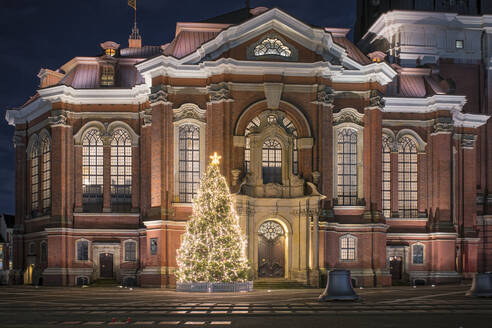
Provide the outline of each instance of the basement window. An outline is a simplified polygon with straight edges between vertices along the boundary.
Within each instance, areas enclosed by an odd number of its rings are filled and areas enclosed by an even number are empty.
[[[456,49],[463,49],[464,47],[464,41],[462,40],[457,40],[456,39],[455,44]]]

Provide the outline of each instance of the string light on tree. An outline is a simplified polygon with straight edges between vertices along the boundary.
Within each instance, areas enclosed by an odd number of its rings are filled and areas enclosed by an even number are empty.
[[[178,282],[243,282],[248,280],[250,270],[246,254],[246,239],[239,225],[239,218],[235,212],[230,192],[225,179],[220,172],[220,156],[215,152],[210,158],[210,163],[202,180],[196,197],[193,201],[193,213],[187,224],[185,233],[183,237],[181,246],[177,252],[177,260],[178,268],[175,273]]]

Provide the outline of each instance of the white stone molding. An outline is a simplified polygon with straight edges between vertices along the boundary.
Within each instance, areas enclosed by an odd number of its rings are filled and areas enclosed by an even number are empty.
[[[403,129],[397,132],[395,140],[397,144],[403,137],[410,137],[415,143],[417,147],[417,152],[421,153],[425,152],[425,149],[427,144],[420,136],[420,135],[413,130],[409,129]]]
[[[230,94],[230,91],[229,86],[227,82],[221,82],[219,83],[208,86],[209,100],[210,103],[225,101],[231,101],[233,100]]]
[[[40,144],[40,140],[38,134],[32,134],[28,139],[28,143],[26,149],[26,153],[28,154],[28,158],[29,158],[34,146],[36,146],[38,149],[39,151]]]
[[[344,108],[339,111],[340,112],[334,113],[333,114],[333,121],[334,125],[337,125],[343,123],[350,122],[360,126],[364,126],[363,117],[364,119],[364,114],[358,112],[356,109],[352,108]]]
[[[96,129],[100,131],[101,137],[106,134],[106,126],[102,123],[98,121],[90,121],[83,125],[76,134],[73,135],[75,145],[81,145],[82,141],[85,136],[89,131],[89,130]]]
[[[311,137],[307,138],[298,138],[297,140],[298,144],[298,148],[299,150],[304,149],[312,149],[314,145],[314,139]]]
[[[184,103],[186,104],[182,104],[179,108],[173,110],[173,121],[180,121],[186,119],[191,119],[202,122],[206,122],[206,110],[202,109],[197,105],[192,103]]]
[[[330,87],[325,85],[321,85],[318,90],[317,93],[317,97],[315,102],[327,106],[332,106],[334,102],[335,97],[335,93],[333,89]]]
[[[126,123],[122,121],[114,121],[110,123],[109,123],[106,128],[106,134],[110,135],[112,136],[114,131],[117,129],[122,129],[128,132],[132,141],[132,146],[138,146],[139,144],[139,135],[137,135],[133,129]]]
[[[168,98],[169,93],[168,86],[166,85],[158,84],[160,85],[152,86],[151,88],[151,92],[149,95],[149,100],[152,106],[159,104],[164,104],[169,103]]]
[[[268,59],[277,60],[279,59],[287,61],[298,61],[298,50],[294,46],[289,43],[282,37],[277,33],[271,32],[266,34],[260,39],[256,42],[248,46],[246,51],[246,55],[248,60]],[[258,56],[254,53],[256,47],[262,43],[267,38],[279,40],[283,45],[289,49],[291,53],[290,56],[270,55],[267,54]]]
[[[51,103],[40,98],[39,98],[34,101],[26,106],[21,108],[11,109],[6,111],[5,118],[9,125],[15,126],[17,124],[23,124],[27,122],[31,121],[47,112],[51,111]]]
[[[275,83],[265,82],[264,85],[265,99],[266,97],[268,108],[271,109],[278,109],[283,89],[283,83]]]
[[[51,126],[67,126],[67,123],[68,115],[66,111],[60,110],[62,111],[57,111],[52,114],[56,114],[55,115],[48,118],[48,124]]]
[[[471,134],[460,134],[456,133],[453,135],[453,139],[458,140],[460,143],[462,148],[465,149],[474,149],[475,147],[476,142],[477,138],[477,135]]]

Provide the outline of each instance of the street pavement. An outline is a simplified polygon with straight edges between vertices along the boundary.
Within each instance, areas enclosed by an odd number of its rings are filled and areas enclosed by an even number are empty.
[[[435,287],[427,286],[356,289],[361,298],[359,302],[334,302],[318,303],[317,299],[323,289],[256,290],[250,293],[178,293],[172,290],[162,289],[106,287],[69,288],[20,286],[0,286],[0,327],[168,327],[344,327],[447,327],[474,327],[492,327],[492,298],[484,299],[469,298],[464,295],[469,285],[439,285]]]

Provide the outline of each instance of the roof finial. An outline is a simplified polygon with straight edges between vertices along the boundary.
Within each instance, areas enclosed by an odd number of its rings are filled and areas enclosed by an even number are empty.
[[[134,25],[132,29],[132,31],[129,37],[129,47],[132,48],[141,48],[142,45],[141,40],[141,35],[139,34],[139,30],[137,26],[136,15],[136,0],[128,0],[128,5],[134,9]]]
[[[250,1],[248,0],[246,0],[245,3],[247,9],[251,8],[250,7]]]

